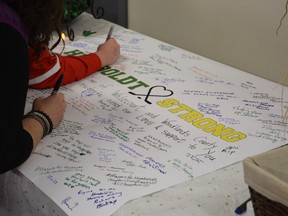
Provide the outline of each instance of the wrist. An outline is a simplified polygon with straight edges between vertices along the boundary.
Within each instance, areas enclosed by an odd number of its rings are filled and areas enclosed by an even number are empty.
[[[37,110],[33,110],[31,111],[25,115],[24,116],[23,118],[32,118],[38,121],[41,125],[43,129],[43,133],[42,138],[43,138],[47,135],[51,133],[53,129],[53,125],[52,121],[48,115],[45,112]]]
[[[98,51],[94,53],[98,59],[97,59],[100,63],[101,67],[103,67],[107,66],[107,62],[106,64],[104,57],[105,58],[104,54],[103,56],[101,52]]]

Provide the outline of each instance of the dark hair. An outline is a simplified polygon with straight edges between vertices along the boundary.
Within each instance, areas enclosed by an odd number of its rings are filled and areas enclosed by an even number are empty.
[[[52,36],[53,31],[57,31],[58,38],[53,47],[57,46],[61,39],[61,21],[63,18],[63,10],[64,0],[2,0],[5,2],[17,12],[21,19],[27,31],[28,35],[28,45],[34,49],[39,56],[46,45],[48,46]]]

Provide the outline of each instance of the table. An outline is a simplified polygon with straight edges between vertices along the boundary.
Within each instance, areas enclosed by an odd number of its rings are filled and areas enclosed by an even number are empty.
[[[243,174],[242,163],[238,162],[225,168],[177,185],[173,186],[162,191],[138,198],[129,202],[117,210],[112,216],[133,216],[137,215],[142,216],[146,215],[152,216],[156,215],[161,216],[189,215],[202,216],[227,216],[236,215],[234,212],[235,208],[245,201],[250,195],[247,186],[244,181]],[[29,216],[66,216],[67,214],[44,193],[23,175],[16,171],[14,172],[9,172],[4,175],[0,176],[1,191],[0,200],[3,206],[5,203],[10,213],[6,215]],[[241,215],[245,216],[254,216],[251,201],[247,205],[247,211]]]
[[[186,51],[122,27],[115,25],[114,37],[120,42],[122,55],[117,63],[85,79],[61,88],[69,104],[64,121],[61,126],[43,140],[29,160],[17,169],[0,176],[1,193],[0,198],[0,206],[4,206],[9,211],[8,215],[60,215],[96,214],[117,216],[124,215],[222,215],[233,215],[236,207],[249,198],[248,188],[244,181],[242,162],[244,158],[283,145],[286,141],[280,110],[288,102],[281,98],[282,86]],[[72,25],[76,33],[75,41],[65,46],[84,50],[88,52],[104,41],[111,23],[104,20],[96,20],[84,12]],[[27,101],[27,110],[33,98],[47,92],[30,90]],[[98,31],[92,39],[81,35],[82,30],[94,30]],[[253,215],[252,203],[248,203],[248,210],[244,215]],[[167,109],[171,102],[182,107]],[[181,112],[185,109],[189,114]],[[143,88],[149,92],[143,93]],[[189,118],[195,119],[189,122]]]

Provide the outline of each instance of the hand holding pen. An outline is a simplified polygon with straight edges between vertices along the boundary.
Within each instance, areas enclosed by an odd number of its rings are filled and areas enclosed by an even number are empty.
[[[43,128],[43,134],[39,134],[42,136],[35,135],[36,139],[40,139],[47,135],[51,133],[53,129],[57,127],[63,119],[67,104],[65,100],[65,97],[63,93],[57,94],[60,87],[63,81],[63,75],[61,75],[54,86],[52,93],[51,91],[51,96],[45,97],[40,97],[36,98],[33,102],[32,109],[29,113],[26,114],[26,117],[34,118],[39,121]]]
[[[118,42],[113,38],[112,40],[113,29],[114,31],[114,26],[111,26],[110,28],[105,42],[99,45],[95,54],[97,54],[101,61],[101,66],[104,67],[116,63],[120,56],[120,46]]]

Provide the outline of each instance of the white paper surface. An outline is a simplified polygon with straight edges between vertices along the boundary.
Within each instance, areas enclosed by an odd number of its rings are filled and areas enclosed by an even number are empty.
[[[282,86],[236,69],[213,61],[203,57],[121,27],[115,26],[113,36],[121,44],[121,57],[117,63],[84,79],[60,88],[65,95],[68,105],[63,122],[49,136],[45,137],[27,162],[18,169],[62,208],[70,216],[110,215],[128,201],[169,187],[217,170],[256,154],[281,146],[287,142],[281,110],[288,102],[282,98]],[[78,32],[73,42],[67,40],[64,54],[77,50],[86,53],[94,51],[99,44],[104,42],[110,26],[105,20],[94,20],[97,33],[87,37],[81,37],[81,31],[89,29],[94,30],[92,26],[85,26],[87,16],[80,16],[73,25]],[[28,96],[27,110],[31,109],[31,102],[36,97],[50,94],[51,89],[40,91],[31,89]]]

